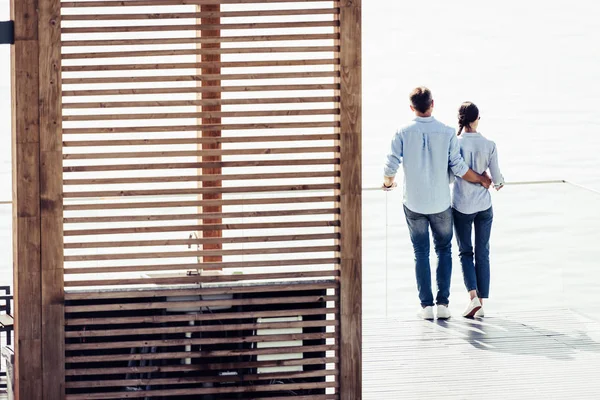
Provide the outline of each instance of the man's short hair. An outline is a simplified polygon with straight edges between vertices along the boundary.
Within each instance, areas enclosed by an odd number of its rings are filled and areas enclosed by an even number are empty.
[[[431,92],[428,88],[420,86],[412,90],[409,97],[412,105],[417,112],[423,113],[427,112],[430,108],[433,101]]]

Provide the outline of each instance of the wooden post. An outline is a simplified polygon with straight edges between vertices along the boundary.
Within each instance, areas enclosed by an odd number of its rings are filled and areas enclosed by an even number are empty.
[[[11,17],[15,22],[15,43],[11,50],[13,186],[13,238],[15,301],[15,378],[16,400],[64,399],[63,275],[62,214],[62,168],[60,86],[60,0],[11,0]]]
[[[341,0],[339,21],[340,45],[340,119],[340,177],[341,229],[340,234],[341,260],[340,337],[340,400],[358,400],[362,398],[362,248],[361,231],[362,227],[361,174],[361,137],[362,133],[361,114],[361,0]]]
[[[220,25],[220,4],[213,5],[202,5],[198,7],[202,15],[199,22],[202,25]],[[202,54],[199,58],[201,62],[219,64],[222,57],[218,54]],[[220,65],[201,68],[200,74],[204,76],[209,74],[216,75],[221,73]],[[221,100],[221,92],[202,92],[199,97],[203,100]],[[214,112],[221,112],[221,104],[207,105],[203,104],[199,110],[205,113]],[[220,37],[220,30],[205,30],[201,28],[199,32],[200,37]],[[202,117],[199,122],[203,125],[210,124],[221,124],[221,117]],[[203,206],[201,213],[221,213],[223,208],[219,205],[214,206]],[[222,238],[222,231],[218,230],[202,231],[203,237],[214,238]],[[221,143],[201,143],[201,150],[221,150]],[[220,80],[202,80],[200,84],[204,87],[218,87],[222,84]],[[205,168],[200,171],[204,175],[221,174],[223,170],[219,167],[214,168]],[[214,181],[201,181],[201,187],[221,187],[222,183],[219,179]],[[202,137],[221,137],[221,130],[205,131],[200,132]],[[213,156],[202,156],[202,162],[220,162],[223,158],[219,155]],[[200,49],[217,49],[221,47],[219,43],[207,43],[201,42]],[[218,200],[222,199],[222,194],[202,194],[202,200]],[[215,244],[203,244],[203,250],[222,250],[222,243]],[[222,256],[203,256],[203,262],[222,262]],[[221,218],[200,220],[199,224],[219,224],[223,222]]]
[[[15,335],[15,383],[17,400],[42,400],[42,342],[40,235],[39,170],[39,111],[37,105],[39,96],[38,91],[38,34],[36,0],[11,0],[11,17],[15,22],[15,42],[11,49],[12,111],[12,160],[13,188],[13,252]]]
[[[40,197],[41,227],[40,246],[41,262],[42,350],[43,384],[43,399],[48,400],[62,400],[65,395],[64,313],[63,204],[62,148],[61,59],[60,0],[38,0],[39,16],[38,30],[39,34],[39,118],[40,140]]]

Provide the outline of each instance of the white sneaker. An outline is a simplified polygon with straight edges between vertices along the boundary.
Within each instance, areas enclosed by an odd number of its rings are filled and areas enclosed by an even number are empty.
[[[485,316],[483,307],[482,307],[475,313],[474,317],[477,318],[483,318]]]
[[[423,319],[428,320],[433,320],[434,318],[433,306],[427,306],[425,307],[424,307],[418,312],[418,316]]]
[[[451,317],[451,313],[448,307],[443,305],[437,305],[437,318],[440,319],[448,319]]]
[[[463,314],[463,317],[469,318],[473,318],[477,312],[481,309],[482,306],[480,301],[478,297],[474,297],[470,302],[467,307],[467,308]]]

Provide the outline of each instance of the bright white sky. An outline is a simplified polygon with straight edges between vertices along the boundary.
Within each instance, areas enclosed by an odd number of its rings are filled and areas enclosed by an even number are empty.
[[[382,158],[387,150],[389,139],[396,128],[410,118],[405,96],[412,87],[422,84],[430,86],[436,99],[436,116],[449,124],[453,124],[457,107],[463,100],[471,100],[478,104],[482,112],[481,132],[497,142],[507,180],[539,179],[570,179],[600,189],[600,118],[596,105],[600,103],[600,27],[596,20],[600,12],[600,3],[594,0],[521,1],[485,2],[474,0],[433,0],[424,2],[363,1],[364,172],[365,186],[378,186],[380,178]],[[0,46],[0,200],[10,197],[10,51],[8,46]],[[9,0],[0,0],[0,20],[9,19]]]

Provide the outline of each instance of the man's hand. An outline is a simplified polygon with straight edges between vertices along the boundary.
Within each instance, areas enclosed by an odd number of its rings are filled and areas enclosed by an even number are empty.
[[[394,189],[397,185],[394,181],[394,177],[389,177],[385,176],[384,178],[384,182],[382,186],[382,189],[385,191],[389,191]]]
[[[485,187],[487,190],[491,186],[492,182],[491,178],[485,172],[481,175],[477,173],[471,169],[469,169],[465,175],[462,178],[467,181],[473,183],[478,183]]]
[[[397,187],[397,183],[395,182],[393,182],[390,186],[386,186],[386,184],[384,183],[381,188],[385,191],[390,191]]]
[[[480,184],[486,188],[487,189],[489,189],[492,184],[492,179],[488,176],[487,172],[484,171],[483,174],[480,175],[481,179]]]

